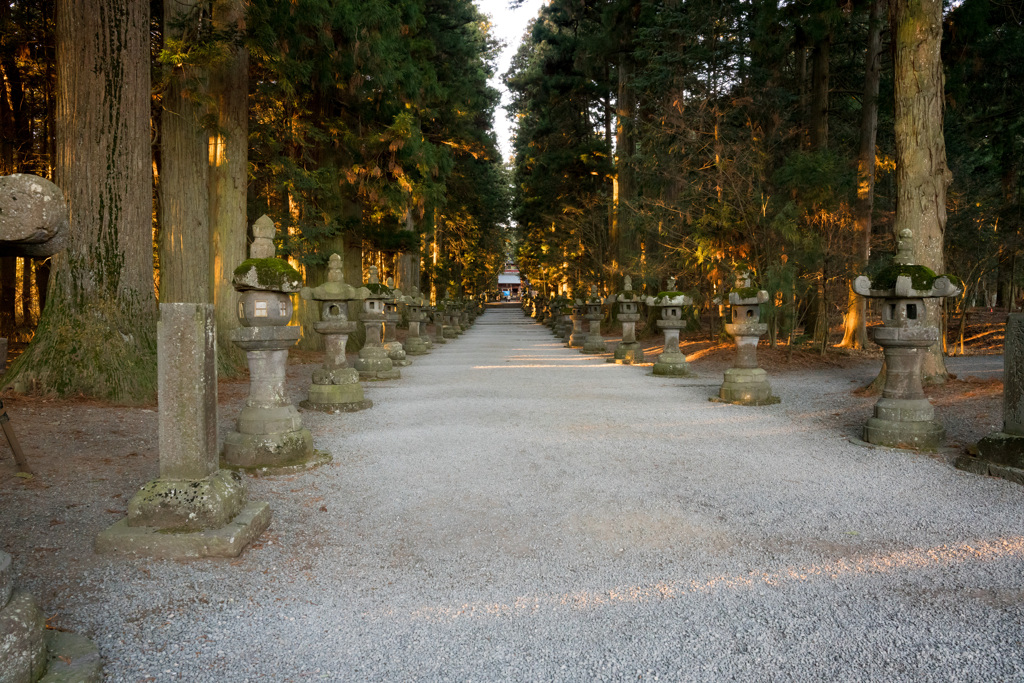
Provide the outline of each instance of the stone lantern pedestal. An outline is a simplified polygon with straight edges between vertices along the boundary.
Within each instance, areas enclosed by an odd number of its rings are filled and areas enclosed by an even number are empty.
[[[388,356],[392,361],[394,367],[405,367],[411,365],[413,361],[407,360],[405,347],[397,340],[396,329],[401,320],[401,313],[398,306],[404,302],[404,296],[402,292],[394,288],[392,279],[388,278],[386,285],[391,292],[390,298],[386,299],[384,303],[385,307],[384,315],[383,338],[382,343],[387,352]]]
[[[724,402],[746,405],[764,405],[778,403],[780,399],[772,395],[766,372],[757,365],[757,346],[760,337],[767,332],[767,324],[760,322],[760,304],[768,301],[768,292],[752,287],[750,273],[745,271],[738,274],[735,289],[729,293],[728,299],[731,307],[731,322],[724,325],[725,331],[735,339],[736,353],[733,367],[726,370],[718,399]]]
[[[586,335],[583,329],[583,324],[585,321],[585,309],[583,301],[578,299],[574,299],[570,318],[572,326],[567,342],[568,348],[582,348],[584,345],[584,340]]]
[[[1004,383],[1003,426],[1001,431],[989,434],[977,443],[977,455],[960,455],[955,463],[956,468],[979,474],[996,476],[1024,485],[1024,314],[1014,313],[1009,315],[1006,325],[1004,347]]]
[[[430,348],[429,340],[421,334],[421,324],[425,325],[426,317],[423,311],[424,301],[417,288],[413,288],[411,295],[406,300],[406,307],[409,324],[409,333],[405,345],[405,351],[407,355],[423,355],[429,352]]]
[[[288,350],[299,338],[300,328],[288,325],[293,311],[291,295],[301,289],[300,275],[283,260],[275,258],[272,238],[276,230],[272,221],[264,215],[253,226],[254,240],[250,248],[250,258],[235,270],[233,286],[239,291],[238,314],[242,327],[232,330],[230,337],[235,345],[246,351],[250,377],[249,393],[238,418],[236,430],[225,436],[223,458],[228,466],[250,469],[301,469],[328,461],[328,455],[314,451],[309,430],[304,427],[297,409],[287,398],[285,387]]]
[[[618,294],[609,298],[608,303],[612,305],[618,304],[618,319],[622,325],[622,339],[616,347],[613,360],[616,364],[636,364],[645,362],[642,346],[636,341],[635,326],[640,318],[639,308],[640,298],[632,289],[630,276],[625,276],[624,281],[624,290]]]
[[[925,325],[925,299],[952,296],[961,291],[945,276],[936,277],[930,270],[913,264],[909,230],[903,230],[900,236],[899,248],[892,267],[872,280],[865,276],[857,277],[853,284],[854,292],[866,297],[883,299],[882,313],[883,325],[872,330],[874,341],[883,348],[886,366],[886,380],[882,394],[864,428],[864,441],[883,446],[935,450],[944,436],[944,428],[934,417],[934,409],[923,393],[921,374],[922,352],[939,339],[939,329]],[[920,289],[913,286],[916,278]]]
[[[369,293],[365,288],[357,289],[343,282],[342,261],[338,254],[332,254],[329,261],[327,282],[315,288],[304,287],[301,291],[302,299],[321,301],[321,320],[313,324],[314,329],[325,338],[324,361],[322,367],[314,371],[307,400],[300,402],[300,407],[329,413],[358,411],[372,407],[372,401],[365,399],[357,370],[348,366],[346,356],[346,346],[349,335],[356,330],[357,323],[348,319],[348,302],[364,300]]]
[[[359,352],[359,358],[353,363],[362,380],[387,380],[400,378],[400,370],[396,369],[382,342],[383,327],[385,320],[385,302],[390,296],[390,289],[379,283],[377,267],[371,265],[367,282],[364,286],[370,293],[364,301],[364,308],[360,318],[366,328],[366,340],[363,347]]]
[[[607,347],[600,328],[604,316],[602,311],[603,299],[599,296],[597,285],[591,285],[591,295],[584,303],[584,319],[588,324],[588,333],[584,339],[583,347],[580,353],[589,354],[601,354],[607,352]]]
[[[684,377],[692,374],[684,354],[679,351],[680,331],[686,324],[682,317],[683,307],[692,305],[692,299],[684,294],[675,290],[675,278],[669,278],[668,291],[659,293],[657,297],[649,297],[647,301],[648,305],[660,308],[661,317],[656,323],[664,332],[665,340],[664,351],[653,366],[653,374],[661,376],[669,376]]]

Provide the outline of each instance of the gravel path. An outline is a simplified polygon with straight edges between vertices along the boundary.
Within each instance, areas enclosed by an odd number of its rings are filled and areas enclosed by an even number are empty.
[[[463,337],[416,359],[399,381],[366,385],[373,410],[337,416],[303,413],[317,446],[334,454],[334,464],[297,476],[250,479],[250,498],[270,501],[275,515],[269,533],[239,559],[181,563],[87,557],[60,569],[68,583],[54,594],[65,624],[95,639],[111,681],[503,680],[859,680],[1022,680],[1024,584],[1024,487],[960,473],[939,457],[850,444],[867,399],[850,409],[851,372],[796,374],[771,379],[782,404],[753,408],[711,403],[722,375],[695,364],[699,378],[652,378],[650,368],[617,366],[566,348],[514,307],[489,310]]]

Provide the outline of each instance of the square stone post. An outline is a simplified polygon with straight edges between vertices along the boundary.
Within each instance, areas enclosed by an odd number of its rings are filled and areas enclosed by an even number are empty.
[[[144,485],[128,504],[128,517],[102,532],[96,539],[96,552],[128,552],[159,557],[178,558],[213,556],[236,556],[269,525],[270,514],[267,503],[248,503],[244,483],[237,473],[219,469],[217,442],[217,403],[216,336],[213,308],[211,304],[170,303],[160,305],[160,318],[157,329],[160,477]]]

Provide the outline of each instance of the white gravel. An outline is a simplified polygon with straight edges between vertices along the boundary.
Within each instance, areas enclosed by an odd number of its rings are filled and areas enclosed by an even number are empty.
[[[783,403],[753,408],[711,403],[722,375],[695,362],[698,378],[673,379],[650,376],[650,368],[619,366],[570,350],[514,307],[489,310],[466,334],[403,368],[401,381],[365,385],[374,409],[338,416],[303,413],[317,447],[333,453],[334,464],[302,475],[250,480],[250,498],[270,501],[274,516],[269,534],[239,559],[180,563],[110,558],[73,560],[62,570],[68,581],[54,596],[64,623],[96,640],[110,681],[695,680],[950,681],[1023,680],[1024,487],[956,471],[941,457],[850,444],[869,402],[850,399],[850,372],[792,374],[771,380]],[[302,381],[293,383],[295,401],[303,397]]]

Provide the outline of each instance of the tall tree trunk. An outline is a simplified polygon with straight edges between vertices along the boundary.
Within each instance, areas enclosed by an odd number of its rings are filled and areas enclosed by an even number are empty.
[[[905,229],[912,231],[916,263],[940,273],[944,271],[944,232],[946,221],[946,190],[952,178],[947,166],[943,127],[943,74],[940,54],[943,0],[893,0],[890,9],[895,55],[895,131],[897,174],[897,206],[894,230],[897,236]],[[949,377],[943,359],[941,342],[937,342],[925,352],[922,372],[929,382],[943,382]],[[942,328],[941,299],[927,299],[926,304],[926,324]]]
[[[202,104],[207,76],[195,67],[174,65],[162,99],[164,109],[161,113],[159,199],[159,229],[160,301],[166,303],[182,302],[207,303],[211,301],[210,278],[209,135],[201,124],[207,108]],[[183,32],[201,21],[200,10],[201,0],[164,0],[164,34],[166,39],[188,39]]]
[[[395,285],[406,295],[410,295],[414,287],[418,288],[420,283],[419,272],[419,258],[415,253],[403,252],[397,256]],[[415,232],[415,224],[411,211],[407,215],[404,230],[410,232]]]
[[[858,250],[855,267],[862,271],[866,268],[870,255],[872,225],[878,108],[878,96],[880,77],[881,35],[887,0],[872,0],[869,15],[868,44],[865,55],[866,64],[857,169],[857,198],[854,205],[854,224],[855,240]],[[867,345],[866,322],[866,299],[853,292],[852,281],[848,289],[847,311],[844,322],[844,336],[839,346],[844,348],[863,349]]]
[[[224,61],[212,66],[210,74],[210,93],[216,105],[217,129],[211,146],[209,175],[210,273],[212,278],[211,291],[217,328],[218,372],[223,376],[237,376],[246,372],[246,353],[230,341],[230,332],[239,326],[236,308],[236,293],[232,285],[232,272],[247,256],[248,106],[248,50],[243,46],[232,45]],[[213,23],[217,30],[245,32],[245,0],[214,3]]]
[[[626,270],[632,268],[639,254],[636,231],[631,225],[630,214],[630,205],[635,193],[635,182],[632,167],[632,158],[635,152],[634,120],[636,104],[635,91],[632,81],[633,65],[631,56],[624,52],[620,58],[618,73],[618,95],[616,103],[617,120],[616,125],[616,149],[615,164],[616,170],[615,215],[618,267],[622,272],[618,274],[617,286]]]
[[[0,336],[10,337],[13,333],[16,326],[15,304],[16,298],[16,257],[12,256],[0,257]]]
[[[53,273],[47,303],[32,343],[11,369],[7,381],[20,391],[34,390],[62,395],[83,394],[123,402],[150,401],[156,394],[155,314],[151,230],[152,194],[150,126],[150,65],[148,5],[132,0],[58,0],[56,7],[57,64],[57,137],[56,182],[62,189],[71,211],[67,249],[53,258]]]

